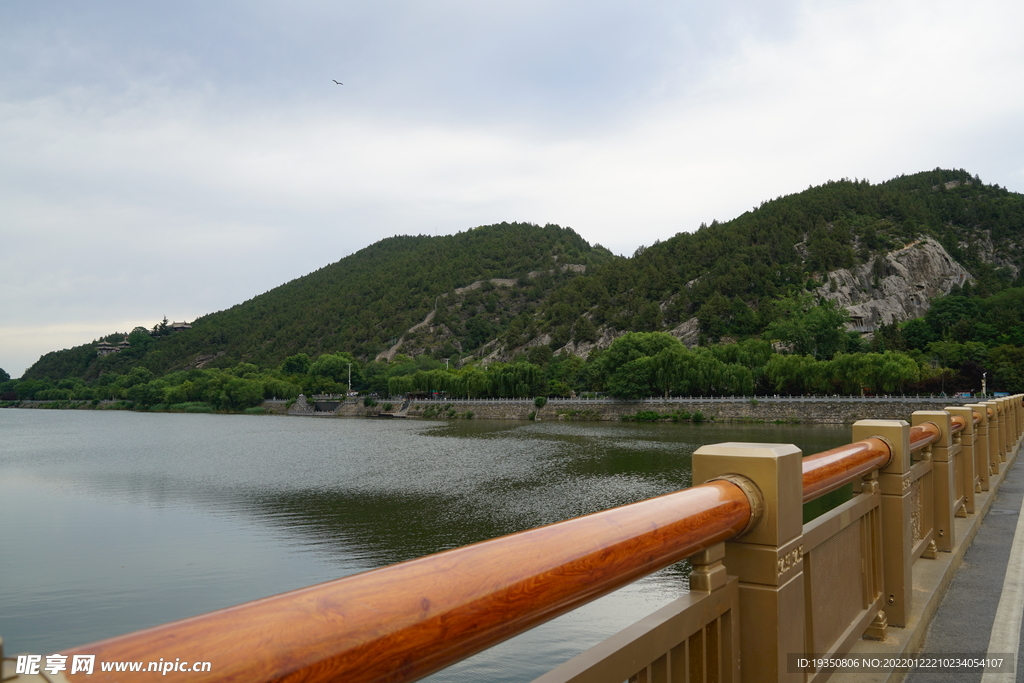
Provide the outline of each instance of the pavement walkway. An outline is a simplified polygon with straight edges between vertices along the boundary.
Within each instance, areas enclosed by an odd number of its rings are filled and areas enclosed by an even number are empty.
[[[962,563],[953,578],[927,632],[921,652],[926,654],[979,653],[1021,653],[1021,619],[1024,606],[1024,518],[1021,511],[1024,500],[1024,465],[1018,457],[1008,470],[972,543],[964,555]],[[1016,675],[957,671],[913,671],[906,678],[907,683],[958,683],[1024,681],[1024,667],[1018,662]]]

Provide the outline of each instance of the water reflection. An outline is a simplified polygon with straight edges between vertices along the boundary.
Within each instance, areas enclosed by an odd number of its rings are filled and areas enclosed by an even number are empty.
[[[268,417],[0,410],[0,557],[0,630],[10,651],[53,652],[63,648],[357,572],[689,487],[691,455],[700,444],[723,441],[794,442],[810,453],[847,441],[846,428],[762,425],[724,425],[388,421]],[[438,675],[438,680],[525,681],[673,599],[685,588],[685,569],[675,566]]]

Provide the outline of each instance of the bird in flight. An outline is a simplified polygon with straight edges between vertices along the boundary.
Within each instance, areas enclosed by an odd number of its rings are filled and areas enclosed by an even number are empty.
[[[341,83],[336,80],[332,79],[334,83],[335,83],[339,85],[343,85],[343,83]]]

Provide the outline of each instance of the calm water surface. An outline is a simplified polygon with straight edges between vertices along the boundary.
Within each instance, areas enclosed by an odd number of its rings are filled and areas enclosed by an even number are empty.
[[[726,441],[795,443],[811,454],[849,441],[849,428],[827,426],[622,424],[473,421],[452,422],[0,409],[0,630],[6,653],[47,653],[481,540],[647,498],[690,486],[690,454],[702,444]],[[686,590],[685,566],[678,564],[438,674],[431,681],[528,681],[668,602]]]

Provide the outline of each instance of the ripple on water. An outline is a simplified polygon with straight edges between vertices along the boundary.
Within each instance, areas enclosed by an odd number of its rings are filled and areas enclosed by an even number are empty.
[[[0,567],[0,631],[9,649],[41,654],[422,555],[666,493],[689,485],[690,456],[700,444],[718,441],[804,441],[819,449],[845,442],[846,430],[811,432],[762,426],[597,424],[568,422],[392,421],[113,412],[0,410]],[[675,565],[435,676],[434,681],[525,681],[673,599],[686,587],[685,566]]]

